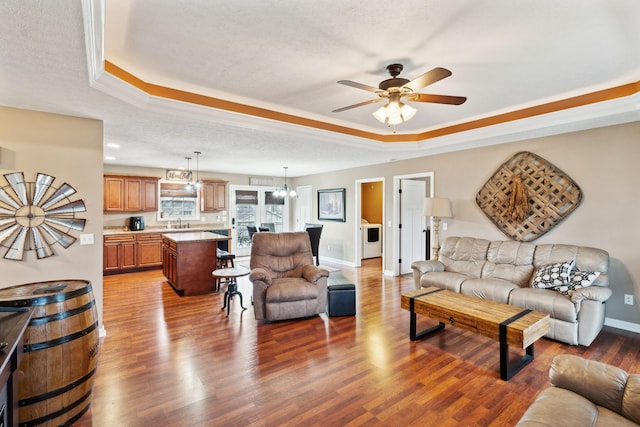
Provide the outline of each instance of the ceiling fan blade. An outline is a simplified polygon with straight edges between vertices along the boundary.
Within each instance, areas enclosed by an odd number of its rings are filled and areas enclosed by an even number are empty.
[[[415,92],[416,92],[425,87],[452,75],[452,72],[444,68],[436,67],[413,80],[403,86],[410,89]]]
[[[407,100],[415,102],[422,102],[435,103],[456,105],[460,105],[464,103],[467,99],[466,97],[454,96],[439,95],[429,94],[413,94],[406,96]]]
[[[337,83],[356,88],[366,90],[371,92],[376,93],[382,92],[382,90],[376,87],[371,86],[351,81],[347,80],[341,80],[337,82]]]
[[[379,98],[367,101],[366,101],[356,104],[340,108],[332,111],[332,112],[337,113],[335,112],[340,112],[354,108],[362,106],[379,102],[383,100],[383,98]]]

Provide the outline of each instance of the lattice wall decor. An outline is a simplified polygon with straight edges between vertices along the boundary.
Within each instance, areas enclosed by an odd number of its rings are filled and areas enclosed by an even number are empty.
[[[519,152],[499,167],[490,179],[485,183],[476,196],[476,202],[480,208],[497,227],[508,236],[518,241],[529,242],[535,240],[549,231],[563,220],[578,207],[582,199],[582,192],[576,183],[567,175],[548,161],[530,152]],[[513,196],[514,192],[523,193],[525,189],[528,209],[522,216],[514,215]]]
[[[86,208],[82,200],[70,200],[76,194],[76,190],[65,182],[58,189],[53,185],[55,177],[38,172],[36,182],[26,182],[22,171],[3,175],[9,185],[0,187],[0,246],[6,249],[3,258],[22,262],[24,251],[35,251],[38,260],[56,255],[50,246],[57,242],[66,249],[77,240],[71,233],[84,230],[86,219],[77,218],[78,213],[85,212]]]

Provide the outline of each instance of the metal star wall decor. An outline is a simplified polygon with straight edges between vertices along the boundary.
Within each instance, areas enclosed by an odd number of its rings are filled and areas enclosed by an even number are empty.
[[[77,240],[71,233],[80,232],[85,228],[86,219],[76,217],[79,212],[87,212],[83,200],[71,200],[72,196],[76,194],[76,189],[64,182],[58,189],[53,185],[55,177],[42,173],[38,173],[35,182],[25,182],[23,171],[3,175],[8,184],[0,188],[0,247],[6,249],[3,259],[22,261],[25,251],[35,251],[37,258],[41,259],[56,255],[51,246],[58,243],[66,249]]]

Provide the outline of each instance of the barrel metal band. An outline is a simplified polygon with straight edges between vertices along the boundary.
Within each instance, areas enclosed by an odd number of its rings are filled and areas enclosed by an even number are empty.
[[[85,336],[97,328],[98,322],[96,321],[91,325],[83,330],[77,332],[72,334],[68,335],[52,340],[31,344],[24,344],[23,349],[24,353],[28,352],[40,350],[61,345],[74,340]]]
[[[92,308],[95,304],[95,300],[91,300],[90,302],[80,307],[74,309],[61,312],[46,316],[34,318],[30,321],[29,326],[36,326],[46,324],[50,322],[56,321],[63,320],[86,311]]]
[[[64,408],[42,417],[24,422],[20,422],[19,425],[21,427],[30,427],[40,425],[52,420],[61,416],[80,405],[85,401],[89,400],[89,397],[91,396],[92,390],[90,390],[82,396],[77,400]],[[75,417],[70,420],[64,423],[58,424],[61,426],[70,426],[76,419]],[[87,409],[90,403],[89,401],[87,403]]]
[[[0,306],[15,307],[42,306],[57,302],[62,302],[91,292],[92,288],[90,284],[85,287],[76,290],[43,297],[10,301],[4,301],[0,302]]]
[[[58,396],[65,393],[89,380],[94,374],[97,368],[94,368],[87,374],[75,381],[55,390],[50,391],[46,393],[24,399],[19,400],[19,407],[22,407],[41,402],[48,399]]]

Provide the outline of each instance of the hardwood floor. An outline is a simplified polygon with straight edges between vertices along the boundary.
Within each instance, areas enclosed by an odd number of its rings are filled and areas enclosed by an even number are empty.
[[[382,276],[379,259],[369,260],[359,269],[336,267],[357,284],[357,316],[328,318],[324,316],[262,325],[255,321],[250,303],[250,284],[246,276],[238,281],[248,309],[242,312],[236,297],[229,318],[221,309],[223,292],[202,296],[178,297],[158,270],[104,277],[104,323],[107,333],[101,346],[91,408],[75,426],[379,426],[514,426],[536,395],[548,385],[548,369],[555,354],[570,353],[616,365],[640,373],[640,335],[607,327],[589,348],[570,346],[543,338],[535,346],[535,360],[506,383],[499,379],[499,343],[453,327],[423,341],[411,342],[408,337],[409,313],[400,308],[400,295],[414,287],[411,276],[393,278]],[[422,319],[419,328],[430,323]]]

